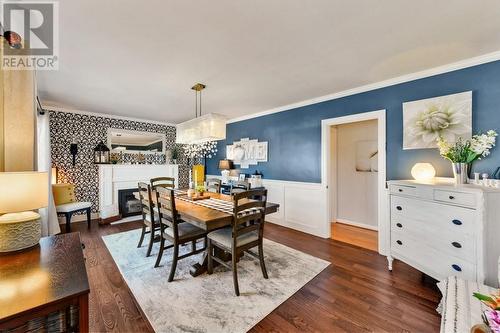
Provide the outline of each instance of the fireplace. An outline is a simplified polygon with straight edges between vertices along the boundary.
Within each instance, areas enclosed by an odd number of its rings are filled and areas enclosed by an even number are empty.
[[[137,187],[132,189],[124,189],[118,190],[118,204],[119,212],[122,218],[130,216],[141,215],[142,213],[142,206],[140,200],[136,199],[133,193],[138,191]]]

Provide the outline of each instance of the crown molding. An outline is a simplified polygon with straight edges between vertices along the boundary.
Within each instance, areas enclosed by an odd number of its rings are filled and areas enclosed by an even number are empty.
[[[276,113],[323,102],[374,90],[412,81],[462,69],[475,66],[494,61],[500,60],[500,51],[494,52],[448,64],[417,72],[412,73],[366,85],[310,99],[282,106],[264,111],[238,117],[228,120],[227,123],[233,123],[255,118]]]
[[[113,119],[118,119],[132,121],[136,121],[140,122],[157,124],[161,125],[170,126],[176,127],[178,125],[174,124],[165,122],[156,121],[145,119],[130,117],[101,113],[86,111],[57,106],[48,105],[42,102],[43,109],[50,111],[56,111],[68,113],[72,113],[92,116],[103,117]]]

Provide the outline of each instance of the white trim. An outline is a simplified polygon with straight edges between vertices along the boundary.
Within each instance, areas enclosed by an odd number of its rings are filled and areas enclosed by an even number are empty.
[[[227,121],[227,123],[232,123],[259,117],[271,114],[289,110],[322,102],[336,99],[369,91],[395,85],[420,79],[461,69],[475,66],[494,61],[500,60],[500,51],[490,53],[475,57],[417,72],[408,74],[382,81],[322,96],[278,107],[264,111],[233,118]]]
[[[349,225],[365,229],[373,230],[374,231],[378,231],[378,227],[377,226],[369,225],[363,223],[355,222],[350,220],[339,218],[337,218],[336,221],[331,223],[339,223],[347,225]]]
[[[44,110],[78,114],[100,117],[108,118],[113,119],[118,119],[131,121],[135,121],[149,123],[157,124],[176,127],[177,125],[175,124],[164,122],[150,120],[138,118],[130,117],[101,113],[72,109],[64,107],[55,106],[47,105],[42,102],[42,106]]]
[[[378,234],[379,253],[385,255],[388,251],[390,245],[384,230],[386,223],[388,211],[387,207],[386,184],[386,110],[380,110],[369,112],[334,118],[323,119],[321,129],[322,136],[321,147],[321,174],[322,184],[326,190],[326,218],[324,223],[325,233],[327,228],[331,231],[330,224],[332,220],[336,220],[336,216],[331,216],[331,198],[336,196],[336,186],[332,186],[332,182],[330,173],[331,167],[331,141],[330,130],[331,126],[369,120],[378,120],[378,164],[379,168],[378,173],[378,229],[380,232]]]

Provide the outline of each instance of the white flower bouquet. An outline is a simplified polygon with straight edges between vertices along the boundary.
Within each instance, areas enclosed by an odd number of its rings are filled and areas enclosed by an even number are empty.
[[[496,138],[498,135],[496,131],[491,130],[484,134],[480,134],[474,135],[471,139],[467,140],[460,138],[453,144],[448,142],[441,137],[438,138],[437,143],[440,151],[440,155],[453,163],[464,163],[469,164],[490,154],[491,149],[495,146]]]

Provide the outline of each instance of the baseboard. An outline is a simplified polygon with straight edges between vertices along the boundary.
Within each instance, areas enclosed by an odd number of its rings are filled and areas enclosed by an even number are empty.
[[[340,223],[357,227],[371,230],[378,231],[378,227],[377,226],[373,226],[362,223],[351,221],[346,219],[338,218],[335,220],[339,223]]]

